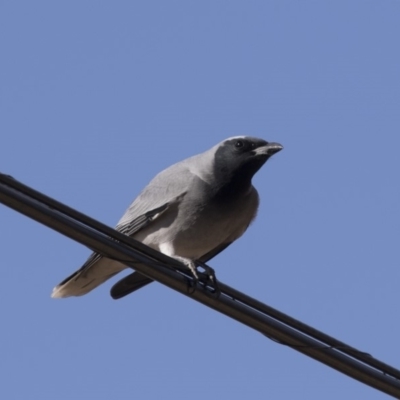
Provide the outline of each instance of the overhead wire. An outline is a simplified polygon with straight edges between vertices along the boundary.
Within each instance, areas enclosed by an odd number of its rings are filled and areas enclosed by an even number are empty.
[[[106,256],[120,261],[150,278],[166,285],[260,332],[277,343],[288,346],[333,368],[347,375],[396,398],[400,398],[400,371],[366,353],[346,344],[279,311],[219,281],[217,290],[207,279],[197,281],[183,264],[81,213],[37,191],[7,175],[0,173],[0,202],[13,209],[55,230]]]

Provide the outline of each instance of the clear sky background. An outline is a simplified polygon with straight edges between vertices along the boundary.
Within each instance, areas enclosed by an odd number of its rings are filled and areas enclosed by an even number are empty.
[[[1,61],[0,66],[0,171],[9,175],[113,227],[131,201],[156,173],[175,162],[205,150],[229,136],[247,134],[282,143],[285,148],[265,165],[253,180],[262,198],[258,218],[245,235],[210,263],[222,281],[266,303],[396,367],[400,368],[400,271],[399,248],[400,222],[400,2],[392,0],[360,1],[199,1],[2,1],[0,8]],[[51,288],[83,264],[90,251],[81,245],[5,207],[0,204],[1,279],[0,284],[0,398],[7,399],[216,399],[381,399],[387,396],[327,367],[157,283],[117,302],[109,297],[110,281],[85,297],[60,300],[50,299]]]

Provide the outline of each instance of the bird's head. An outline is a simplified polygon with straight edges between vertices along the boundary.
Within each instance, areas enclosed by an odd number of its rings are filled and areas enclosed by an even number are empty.
[[[273,142],[268,142],[262,139],[244,136],[237,136],[225,140],[215,147],[214,160],[214,174],[220,182],[228,184],[230,183],[241,186],[247,186],[251,184],[251,180],[254,175],[272,155],[283,149],[281,144]]]

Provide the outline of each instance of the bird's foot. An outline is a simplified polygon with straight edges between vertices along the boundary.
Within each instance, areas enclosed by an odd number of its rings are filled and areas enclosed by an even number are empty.
[[[220,291],[217,279],[216,280],[215,270],[204,263],[199,261],[193,261],[189,259],[175,256],[174,258],[185,264],[190,271],[193,277],[193,281],[190,282],[190,286],[193,291],[195,290],[198,283],[201,283],[205,289],[211,289],[210,291],[219,295]]]
[[[220,290],[214,269],[210,267],[206,264],[202,262],[198,261],[195,262],[199,265],[197,266],[203,271],[198,271],[200,272],[202,276],[199,280],[203,283],[206,288],[210,287],[212,288],[212,292],[215,293],[219,294]]]

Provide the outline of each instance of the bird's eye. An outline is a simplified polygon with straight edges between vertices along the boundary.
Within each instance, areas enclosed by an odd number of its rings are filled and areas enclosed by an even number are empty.
[[[238,148],[240,148],[244,146],[244,145],[243,141],[239,140],[235,143],[235,147]]]
[[[251,142],[251,149],[254,149],[255,147],[255,143],[253,142]]]

